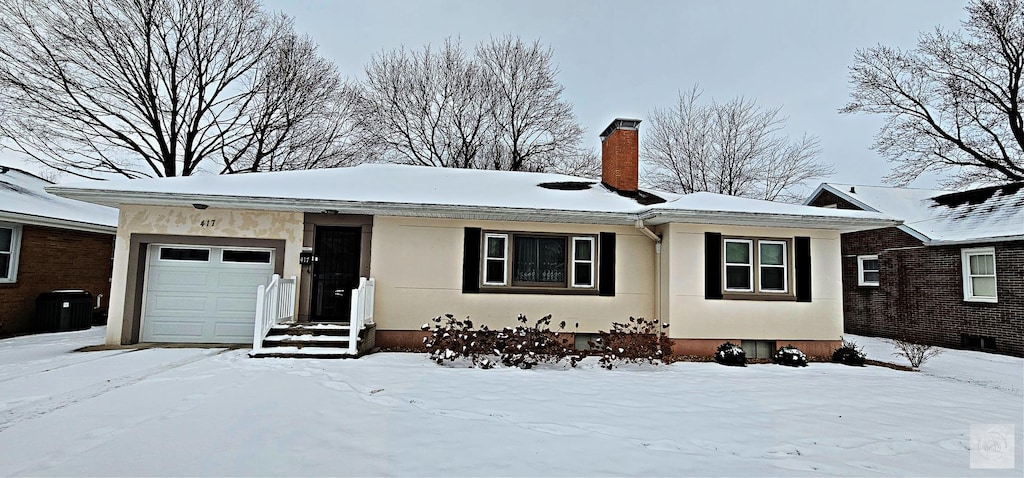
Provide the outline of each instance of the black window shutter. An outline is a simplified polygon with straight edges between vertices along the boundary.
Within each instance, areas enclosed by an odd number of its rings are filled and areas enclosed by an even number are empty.
[[[599,274],[599,296],[615,296],[615,267],[616,245],[616,233],[600,233]]]
[[[722,237],[721,233],[705,232],[705,299],[722,299],[722,272],[723,264],[721,255],[722,251]]]
[[[482,230],[479,228],[470,228],[465,228],[464,242],[463,280],[462,289],[463,293],[480,293],[480,288],[481,244],[481,238]]]
[[[799,302],[811,302],[811,268],[810,237],[795,237],[795,288],[796,300]]]

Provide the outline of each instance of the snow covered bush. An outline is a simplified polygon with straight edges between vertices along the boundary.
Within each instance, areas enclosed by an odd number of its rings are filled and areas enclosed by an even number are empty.
[[[922,364],[931,358],[941,354],[942,350],[933,346],[915,343],[902,339],[893,339],[888,340],[896,349],[893,355],[903,357],[907,359],[914,370],[918,370]]]
[[[458,360],[466,360],[473,366],[485,369],[491,368],[497,363],[527,369],[543,362],[558,362],[567,358],[574,367],[580,358],[573,349],[570,337],[559,332],[566,326],[564,322],[560,323],[559,331],[550,331],[551,315],[545,316],[532,325],[527,325],[528,318],[521,314],[517,319],[519,326],[507,327],[502,330],[490,330],[485,324],[475,330],[471,319],[457,320],[450,313],[433,319],[434,325],[424,324],[421,329],[432,333],[423,340],[432,360],[440,364],[452,363]]]
[[[797,367],[803,367],[807,366],[807,357],[802,351],[790,344],[778,349],[774,356],[775,363],[781,365]]]
[[[610,370],[620,363],[636,363],[645,362],[651,364],[655,364],[671,354],[671,343],[661,329],[667,328],[667,324],[660,324],[656,321],[630,317],[628,323],[621,323],[613,322],[612,327],[608,332],[600,331],[597,338],[588,342],[591,349],[590,354],[600,355],[599,361],[602,367]]]
[[[725,342],[718,347],[714,356],[716,361],[717,362],[724,365],[735,366],[746,366],[746,357],[745,352],[741,346],[729,342]]]
[[[866,359],[866,357],[862,350],[857,345],[855,342],[844,339],[842,341],[842,346],[833,351],[831,362],[854,366],[864,366]]]

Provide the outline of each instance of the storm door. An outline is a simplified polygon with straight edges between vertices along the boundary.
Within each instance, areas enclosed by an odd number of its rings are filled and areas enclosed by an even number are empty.
[[[358,287],[361,255],[361,227],[332,227],[318,226],[315,231],[314,252],[316,259],[312,267],[312,289],[311,322],[340,322],[349,320],[352,290]]]

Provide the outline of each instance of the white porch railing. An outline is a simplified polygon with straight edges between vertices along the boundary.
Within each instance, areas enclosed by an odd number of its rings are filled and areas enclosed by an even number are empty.
[[[268,285],[260,285],[257,290],[256,314],[253,341],[253,352],[258,352],[262,349],[263,341],[272,327],[277,324],[295,320],[296,300],[296,276],[283,280],[278,274],[274,274]]]
[[[373,324],[374,295],[375,281],[373,278],[369,278],[361,277],[358,288],[353,290],[351,308],[348,352],[353,355],[358,353],[358,347],[359,333],[365,325]]]

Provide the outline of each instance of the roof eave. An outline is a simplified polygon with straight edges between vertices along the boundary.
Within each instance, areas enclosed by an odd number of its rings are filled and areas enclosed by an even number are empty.
[[[0,222],[6,222],[71,230],[96,233],[111,234],[115,234],[117,227],[113,226],[77,221],[54,218],[6,211],[0,211]]]
[[[656,225],[668,223],[681,223],[769,227],[777,227],[837,230],[843,233],[897,226],[903,223],[899,220],[888,218],[855,218],[849,217],[815,216],[769,213],[757,213],[730,211],[677,211],[651,211],[641,214],[640,218],[650,225]]]
[[[1001,242],[1024,241],[1024,234],[1018,234],[1020,235],[997,236],[993,236],[973,238],[952,240],[942,240],[926,241],[924,245],[931,246],[964,245],[969,244],[994,243]]]

